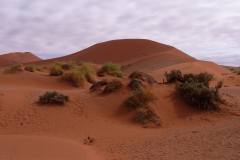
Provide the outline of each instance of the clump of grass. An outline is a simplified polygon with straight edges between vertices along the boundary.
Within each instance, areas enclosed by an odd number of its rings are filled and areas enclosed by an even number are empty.
[[[156,101],[156,96],[152,93],[150,91],[146,90],[142,87],[138,88],[138,89],[134,91],[133,95],[128,98],[125,102],[126,106],[133,109],[142,108],[146,107],[149,103],[154,101],[155,99]]]
[[[113,62],[108,62],[104,63],[104,64],[101,69],[100,72],[105,72],[110,75],[115,75],[120,78],[124,77],[123,76],[123,73],[122,73],[120,65],[112,63]]]
[[[240,75],[240,71],[239,70],[237,74]]]
[[[36,68],[37,71],[42,72],[46,69],[48,68],[45,66],[42,67],[38,66]]]
[[[23,67],[21,63],[18,63],[14,64],[9,68],[8,67],[5,71],[5,73],[13,73],[22,72],[23,71],[22,67]]]
[[[52,92],[47,92],[42,96],[39,97],[39,102],[43,104],[52,103],[58,104],[61,105],[63,105],[67,100],[68,102],[70,97],[66,95],[62,94],[57,93],[59,92],[54,91]]]
[[[23,69],[30,72],[35,72],[36,70],[36,69],[35,65],[29,65],[31,66],[27,66]]]
[[[97,82],[92,85],[89,90],[91,91],[95,91],[100,89],[102,86],[106,86],[108,84],[108,80],[107,79],[103,79],[103,80]]]
[[[76,87],[84,86],[86,80],[84,75],[78,71],[76,70],[71,70],[65,73],[64,74],[61,78],[62,81],[64,81],[72,83],[73,86]]]
[[[137,79],[132,79],[129,84],[128,86],[133,89],[135,90],[140,88],[141,86],[142,88],[142,84],[141,81],[135,80]]]
[[[63,72],[61,66],[55,64],[51,66],[50,69],[50,76],[59,76],[63,74]]]
[[[121,81],[117,79],[113,79],[113,80],[109,82],[106,86],[103,91],[103,93],[108,93],[116,91],[120,89],[124,86],[122,82]]]
[[[84,75],[88,82],[92,84],[96,83],[96,81],[94,77],[95,74],[96,76],[96,72],[95,70],[90,64],[85,62],[81,62],[81,65],[78,69],[79,72]]]
[[[150,84],[157,83],[157,81],[151,76],[143,72],[139,71],[136,71],[132,72],[129,76],[129,78],[134,79],[138,79],[142,81],[148,82]]]
[[[74,61],[67,61],[69,62],[64,62],[60,63],[62,69],[65,70],[76,69],[76,65]]]

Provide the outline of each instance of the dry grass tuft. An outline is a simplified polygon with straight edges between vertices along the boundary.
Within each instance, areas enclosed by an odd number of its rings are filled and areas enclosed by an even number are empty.
[[[23,67],[21,63],[17,63],[15,64],[14,64],[9,68],[4,71],[6,73],[12,73],[23,72],[22,66]]]
[[[105,88],[104,87],[103,93],[108,93],[116,91],[122,88],[123,88],[124,85],[123,84],[120,80],[116,79],[114,79],[108,83]]]
[[[147,82],[150,84],[157,83],[157,81],[151,76],[143,72],[139,71],[136,71],[132,72],[129,76],[129,78],[133,79],[137,79],[142,81]]]
[[[70,70],[72,71],[69,71],[65,73],[64,74],[61,78],[62,81],[64,81],[72,83],[73,86],[76,87],[84,86],[86,80],[84,75],[79,72],[80,71],[74,70]]]

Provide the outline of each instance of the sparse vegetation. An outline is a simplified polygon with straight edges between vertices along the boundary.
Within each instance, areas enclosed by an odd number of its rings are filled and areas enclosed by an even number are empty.
[[[84,75],[86,79],[89,83],[94,84],[96,81],[94,77],[95,74],[96,76],[96,72],[95,70],[90,64],[85,62],[81,62],[81,64],[79,68],[78,69],[79,72]]]
[[[36,69],[35,65],[29,65],[31,66],[27,66],[23,69],[30,72],[35,72],[36,70]]]
[[[61,78],[62,81],[64,81],[72,83],[73,86],[75,87],[79,87],[84,85],[86,80],[84,75],[78,71],[76,70],[73,70],[69,71],[65,73],[64,74]]]
[[[128,86],[133,89],[135,90],[140,88],[141,86],[142,88],[142,84],[141,81],[135,80],[137,79],[132,79],[129,84]]]
[[[132,72],[129,76],[129,78],[134,79],[136,79],[147,82],[150,84],[157,83],[157,81],[151,76],[143,72],[137,71]]]
[[[23,71],[22,67],[23,67],[21,63],[18,63],[14,64],[9,68],[8,67],[5,71],[5,73],[13,73],[22,72]]]
[[[124,86],[122,82],[121,81],[117,79],[113,79],[113,80],[109,82],[106,86],[103,91],[103,93],[108,93],[116,91],[120,89]]]
[[[41,68],[41,66],[37,66],[36,69],[37,71],[42,72],[46,69],[48,68],[46,66],[42,66]]]
[[[240,71],[239,70],[237,74],[240,75]]]
[[[100,71],[100,73],[103,72],[105,72],[110,75],[115,75],[120,78],[124,77],[123,76],[123,73],[122,73],[120,65],[112,63],[113,62],[106,62],[102,67]]]
[[[61,66],[53,64],[50,68],[50,76],[59,76],[63,74],[63,72]]]
[[[68,102],[70,97],[66,95],[62,94],[57,93],[59,92],[54,91],[52,92],[47,92],[42,96],[39,97],[39,102],[43,104],[52,103],[58,104],[61,105],[63,105],[67,100]]]
[[[150,91],[146,90],[142,87],[138,88],[138,89],[134,91],[133,95],[128,98],[125,102],[126,106],[133,109],[142,108],[146,107],[149,103],[155,101],[157,97],[152,93]]]
[[[76,65],[74,61],[70,61],[66,62],[60,62],[59,64],[63,70],[65,70],[76,69]]]
[[[145,108],[141,108],[137,109],[137,113],[135,117],[135,122],[140,123],[142,123],[144,125],[149,124],[147,123],[152,122],[158,125],[159,126],[161,125],[160,122],[158,114],[157,114],[153,108],[149,107]]]
[[[89,90],[91,91],[95,91],[100,89],[102,86],[106,86],[108,84],[108,80],[107,79],[103,79],[103,80],[97,82],[92,85]]]

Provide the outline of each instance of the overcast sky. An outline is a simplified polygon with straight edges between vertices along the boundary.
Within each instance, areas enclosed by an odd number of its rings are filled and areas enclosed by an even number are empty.
[[[165,1],[155,0],[116,0],[112,1],[108,0],[0,0],[0,54],[18,51],[24,52],[29,51],[44,59],[66,55],[73,53],[100,42],[116,39],[135,38],[148,39],[173,46],[198,59],[203,60],[209,60],[220,64],[240,66],[240,0],[169,0]]]

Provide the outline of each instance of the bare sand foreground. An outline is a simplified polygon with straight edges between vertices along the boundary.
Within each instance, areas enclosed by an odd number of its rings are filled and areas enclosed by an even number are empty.
[[[112,60],[122,65],[125,76],[121,79],[125,86],[122,90],[106,95],[89,92],[90,83],[82,87],[76,88],[67,83],[59,81],[59,77],[49,76],[48,72],[37,72],[31,73],[26,71],[14,74],[6,74],[0,71],[0,160],[12,160],[16,159],[25,160],[60,160],[68,160],[73,159],[88,160],[97,159],[110,160],[147,159],[151,160],[162,159],[240,159],[240,76],[212,62],[199,61],[172,47],[146,40],[120,40],[95,45],[87,49],[59,59],[63,61],[84,59],[84,61],[91,61],[100,65],[109,60],[109,55]],[[127,86],[129,73],[136,70],[141,70],[153,76],[158,82],[162,82],[164,72],[172,69],[179,69],[184,73],[199,73],[205,71],[213,73],[216,79],[211,82],[212,87],[219,80],[224,79],[224,87],[220,89],[221,96],[229,102],[221,107],[220,111],[204,111],[191,107],[181,98],[174,93],[174,84],[155,84],[148,89],[158,96],[154,106],[161,119],[161,127],[144,127],[140,124],[135,124],[133,118],[133,112],[123,105],[123,101],[133,93]],[[70,101],[63,106],[53,105],[42,105],[37,102],[39,97],[47,91],[54,91],[70,95]],[[36,65],[48,65],[56,60],[37,61]],[[84,143],[88,136],[95,140],[92,144]],[[97,50],[101,51],[101,58],[95,55]],[[115,50],[119,53],[111,54]]]

